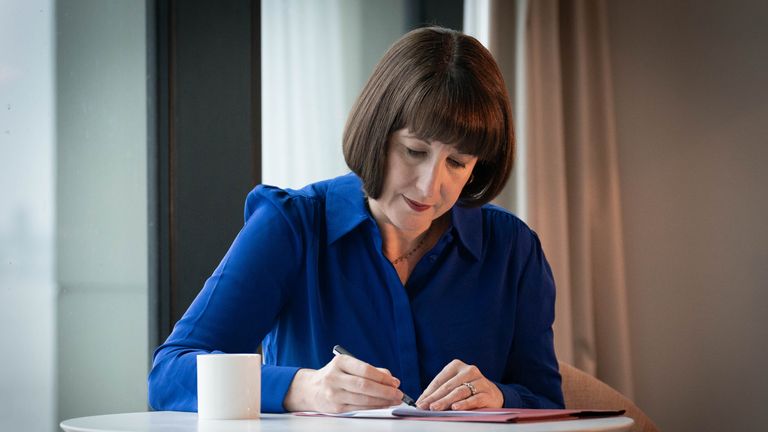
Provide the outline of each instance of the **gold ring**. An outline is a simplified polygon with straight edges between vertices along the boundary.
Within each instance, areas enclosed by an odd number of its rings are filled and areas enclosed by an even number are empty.
[[[467,387],[471,392],[471,396],[473,396],[478,393],[474,385],[470,382],[464,382],[462,385]]]

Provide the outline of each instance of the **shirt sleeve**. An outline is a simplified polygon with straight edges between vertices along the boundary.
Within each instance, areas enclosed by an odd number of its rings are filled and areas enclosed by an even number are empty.
[[[564,404],[561,386],[561,378],[555,353],[552,325],[554,321],[555,301],[555,285],[550,267],[545,257],[538,238],[534,232],[527,228],[520,233],[521,238],[517,243],[518,250],[513,256],[524,257],[517,289],[518,298],[515,322],[515,333],[507,364],[504,382],[496,383],[504,396],[504,407],[543,408],[563,408]]]
[[[189,308],[175,326],[165,343],[156,349],[148,382],[149,404],[157,410],[197,411],[197,388],[196,355],[211,353],[253,353],[273,326],[279,312],[290,295],[293,279],[299,272],[303,249],[302,232],[298,223],[296,203],[282,190],[260,186],[250,193],[246,201],[246,223],[222,260]],[[262,368],[262,411],[267,412],[284,412],[283,399],[298,368],[268,365]]]

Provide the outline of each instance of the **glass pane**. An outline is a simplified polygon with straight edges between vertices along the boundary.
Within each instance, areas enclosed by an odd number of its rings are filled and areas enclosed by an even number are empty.
[[[0,5],[0,184],[2,192],[0,202],[0,344],[3,348],[0,372],[0,431],[51,430],[55,427],[55,308],[56,290],[53,259],[54,249],[54,172],[55,152],[53,114],[54,108],[52,30],[53,15],[52,0],[1,0]]]
[[[0,0],[0,185],[0,346],[4,347],[0,379],[0,430],[58,430],[59,421],[70,417],[146,410],[146,375],[149,361],[147,318],[147,125],[146,10],[144,1],[124,2],[29,0]]]
[[[144,1],[107,1],[70,0],[56,3],[56,213],[57,327],[58,416],[62,419],[106,413],[146,410],[146,376],[148,368],[147,245],[147,108],[146,9]]]

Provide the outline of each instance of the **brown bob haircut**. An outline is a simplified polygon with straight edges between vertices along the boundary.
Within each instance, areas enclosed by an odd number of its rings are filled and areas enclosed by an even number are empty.
[[[500,70],[489,51],[474,38],[453,30],[439,27],[426,27],[409,32],[391,46],[377,65],[351,110],[343,135],[343,151],[346,162],[350,169],[362,179],[364,191],[374,200],[381,195],[386,174],[388,141],[391,133],[406,127],[419,138],[427,141],[436,140],[456,145],[460,152],[477,156],[478,160],[471,177],[460,195],[458,204],[468,207],[479,206],[490,201],[500,193],[509,178],[513,166],[515,142],[509,98]]]

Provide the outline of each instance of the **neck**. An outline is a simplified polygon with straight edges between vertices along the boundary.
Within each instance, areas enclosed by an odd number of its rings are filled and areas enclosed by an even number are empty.
[[[437,221],[433,221],[432,224],[421,229],[415,230],[403,230],[394,225],[379,209],[375,200],[369,199],[367,203],[382,236],[382,249],[385,256],[391,260],[395,260],[413,249],[422,242],[429,233],[430,229]]]

